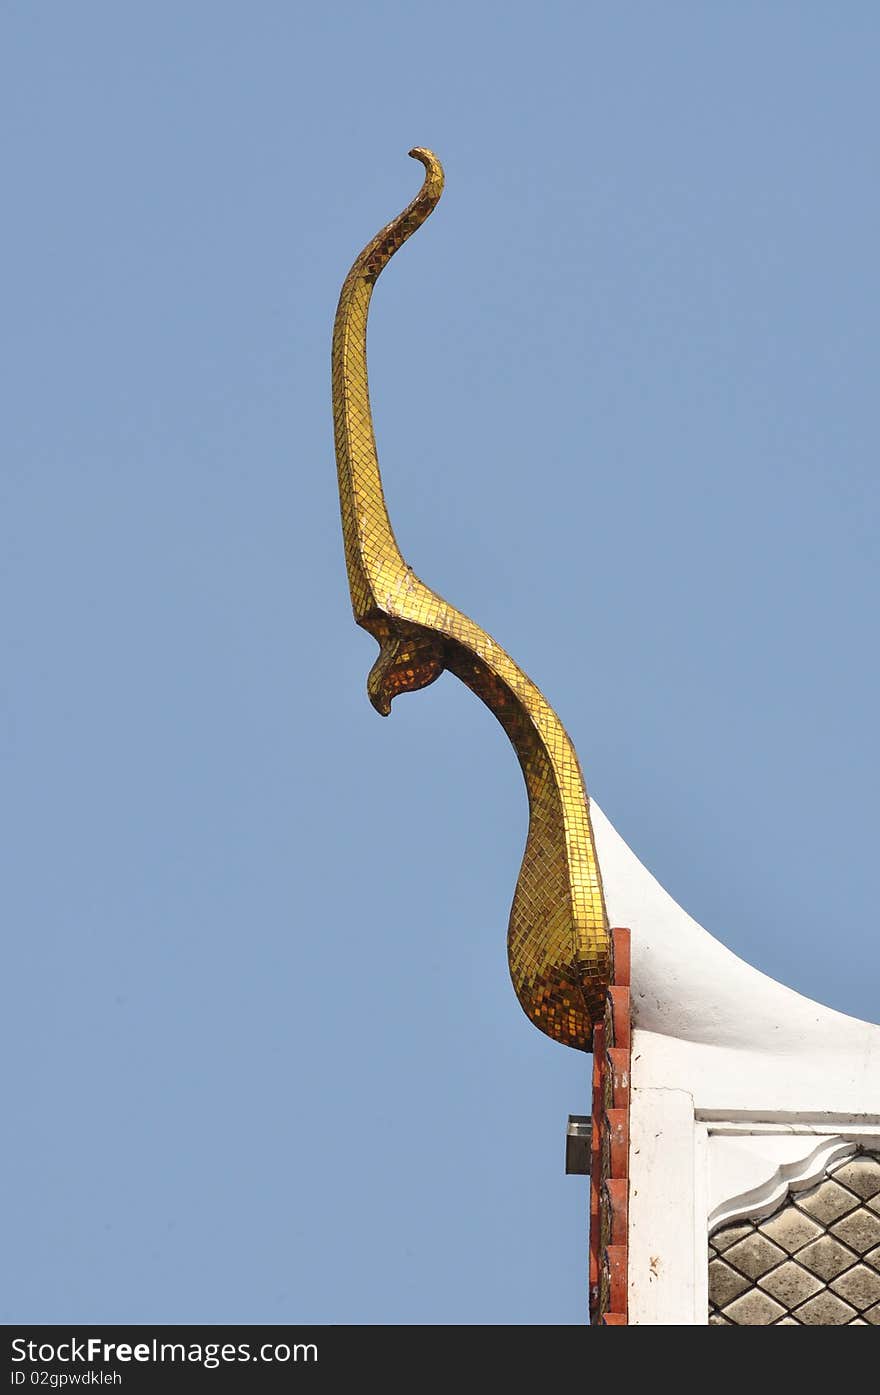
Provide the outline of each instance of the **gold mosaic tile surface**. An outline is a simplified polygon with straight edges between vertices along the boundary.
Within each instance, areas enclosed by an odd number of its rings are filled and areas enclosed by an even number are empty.
[[[345,554],[355,620],[375,637],[381,649],[367,681],[372,706],[386,716],[396,695],[426,687],[447,668],[485,702],[504,728],[518,756],[527,788],[530,811],[529,832],[509,922],[508,959],[515,992],[528,1017],[546,1034],[571,1047],[590,1050],[594,1022],[600,1019],[611,972],[611,944],[583,777],[570,737],[536,686],[487,633],[422,583],[400,554],[386,508],[371,417],[367,373],[366,340],[369,303],[377,277],[398,248],[431,214],[443,190],[443,171],[434,154],[421,148],[409,152],[425,166],[424,185],[409,206],[375,236],[355,261],[343,285],[334,327],[332,357],[333,411]]]
[[[861,1151],[837,1165],[823,1181],[809,1190],[791,1194],[770,1218],[735,1222],[717,1229],[709,1240],[709,1325],[880,1325],[880,1155]]]

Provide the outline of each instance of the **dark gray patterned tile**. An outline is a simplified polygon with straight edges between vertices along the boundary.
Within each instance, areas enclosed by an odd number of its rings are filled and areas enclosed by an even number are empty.
[[[857,1309],[863,1311],[880,1301],[880,1274],[862,1263],[851,1269],[830,1284],[830,1288]]]
[[[792,1260],[773,1270],[759,1281],[760,1286],[790,1311],[809,1298],[824,1287],[824,1283]]]
[[[808,1325],[845,1325],[858,1315],[854,1309],[826,1289],[795,1311],[799,1321]]]
[[[725,1315],[737,1325],[770,1325],[785,1316],[785,1309],[766,1294],[755,1288],[736,1300],[725,1309]]]

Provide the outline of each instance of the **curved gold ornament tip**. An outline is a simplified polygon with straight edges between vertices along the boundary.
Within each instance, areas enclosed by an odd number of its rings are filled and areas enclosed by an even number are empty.
[[[378,233],[356,259],[342,287],[333,333],[332,366],[334,428],[346,563],[355,621],[376,637],[381,650],[368,678],[368,695],[375,709],[386,716],[396,695],[426,687],[448,668],[485,702],[507,732],[523,770],[530,806],[529,830],[508,928],[508,959],[514,988],[525,1013],[545,1034],[571,1047],[590,1050],[594,1023],[601,1019],[611,975],[611,942],[583,777],[571,739],[536,686],[488,634],[423,583],[403,559],[390,523],[382,487],[369,401],[366,349],[367,318],[373,287],[384,266],[434,209],[443,191],[444,171],[434,152],[418,146],[408,152],[426,168],[422,187],[408,206]]]
[[[407,153],[410,157],[419,161],[424,165],[426,172],[426,186],[430,185],[430,191],[435,197],[435,203],[442,193],[444,185],[444,171],[438,158],[430,149],[423,147],[414,147]]]

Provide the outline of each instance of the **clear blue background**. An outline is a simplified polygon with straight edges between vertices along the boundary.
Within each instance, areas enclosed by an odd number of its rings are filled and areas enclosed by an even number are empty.
[[[329,398],[329,336],[339,286],[356,251],[419,187],[410,145],[430,144],[447,165],[447,191],[437,213],[388,269],[374,300],[370,372],[387,495],[404,552],[422,576],[491,631],[538,681],[574,736],[592,793],[667,889],[736,952],[805,993],[860,1017],[880,1017],[877,876],[878,153],[880,12],[874,3],[374,3],[4,3],[0,15],[3,212],[2,619],[4,1105],[2,1319],[56,1321],[583,1322],[586,1302],[586,1184],[562,1174],[566,1114],[588,1111],[588,1059],[545,1040],[523,1017],[507,980],[505,933],[527,814],[518,767],[495,720],[449,676],[379,721],[363,691],[376,646],[351,623],[338,517]]]

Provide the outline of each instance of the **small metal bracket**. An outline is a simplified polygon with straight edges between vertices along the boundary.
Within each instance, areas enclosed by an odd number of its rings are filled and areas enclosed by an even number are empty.
[[[569,1115],[566,1136],[565,1171],[567,1175],[590,1176],[592,1132],[592,1116]]]

